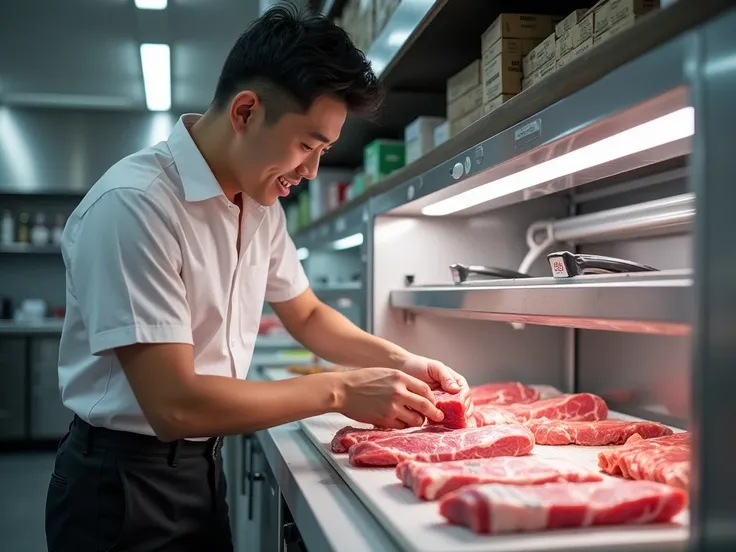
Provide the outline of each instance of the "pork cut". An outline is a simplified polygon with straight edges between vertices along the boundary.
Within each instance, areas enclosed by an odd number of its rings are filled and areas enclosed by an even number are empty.
[[[347,426],[342,428],[336,433],[331,442],[331,450],[335,453],[346,453],[352,445],[361,442],[371,440],[382,439],[390,436],[411,433],[424,428],[420,427],[414,427],[403,429],[377,428],[356,428],[351,426]],[[442,430],[441,426],[436,426],[438,431]]]
[[[472,387],[471,386],[470,393],[474,405],[524,403],[536,401],[541,397],[538,391],[519,382],[493,382]]]
[[[673,434],[672,430],[661,424],[655,422],[643,421],[603,420],[588,422],[564,420],[530,420],[526,424],[534,435],[536,444],[543,445],[566,445],[570,444],[588,446],[619,445],[623,444],[632,436],[636,434],[645,439],[664,436]]]
[[[560,459],[543,459],[532,455],[519,457],[501,457],[433,463],[418,462],[413,460],[401,462],[396,469],[396,475],[403,485],[411,489],[419,499],[434,500],[465,486],[484,483],[498,483],[514,485],[534,485],[560,481],[580,482],[587,481],[603,481],[601,475],[580,467],[566,460]]]
[[[598,464],[603,471],[611,475],[621,475],[627,479],[655,481],[683,489],[689,489],[691,445],[691,437],[689,432],[681,432],[662,437],[649,439],[643,439],[638,435],[634,435],[622,446],[614,449],[603,451],[598,454]]]
[[[469,391],[465,388],[456,393],[451,393],[439,390],[433,391],[436,407],[444,413],[444,419],[440,422],[427,421],[427,425],[441,425],[448,428],[455,429],[465,428],[471,426],[475,426],[475,421],[473,417],[473,404],[470,399]]]
[[[355,466],[394,466],[405,460],[415,460],[427,462],[437,462],[501,456],[520,456],[528,454],[534,446],[533,435],[528,429],[520,425],[504,425],[478,428],[439,431],[432,426],[407,434],[393,435],[383,439],[358,443],[351,447],[348,452],[351,464]]]
[[[491,534],[515,532],[530,532],[551,529],[600,525],[643,524],[669,521],[685,507],[688,498],[682,490],[649,481],[610,481],[574,483],[559,482],[528,486],[490,484],[465,487],[444,497],[440,504],[440,514],[453,524],[466,526],[476,533]]]
[[[588,421],[605,420],[608,415],[608,408],[604,400],[596,395],[588,393],[580,393],[576,394],[567,394],[526,404],[496,405],[486,405],[475,407],[474,416],[479,426],[507,423],[521,423],[531,420],[546,419],[555,420]]]

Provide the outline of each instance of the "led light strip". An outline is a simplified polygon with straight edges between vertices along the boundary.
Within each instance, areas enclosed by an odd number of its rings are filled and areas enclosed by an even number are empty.
[[[135,0],[135,4],[136,8],[146,10],[163,10],[167,8],[167,0]]]
[[[153,111],[168,111],[171,107],[171,74],[170,49],[168,44],[159,44],[143,43],[140,47],[141,64],[142,68],[147,109]]]
[[[531,187],[633,154],[689,137],[694,134],[694,108],[687,107],[642,124],[566,154],[493,181],[422,208],[422,214],[430,216],[443,216],[467,209]]]
[[[342,250],[360,246],[363,242],[363,233],[357,233],[334,241],[332,245],[334,250]]]

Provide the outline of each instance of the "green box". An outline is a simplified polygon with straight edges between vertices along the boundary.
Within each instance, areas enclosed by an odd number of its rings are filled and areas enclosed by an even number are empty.
[[[403,141],[399,140],[378,139],[365,146],[364,151],[364,169],[366,176],[366,186],[372,185],[378,182],[384,178],[389,174],[401,168],[405,165],[405,145]]]

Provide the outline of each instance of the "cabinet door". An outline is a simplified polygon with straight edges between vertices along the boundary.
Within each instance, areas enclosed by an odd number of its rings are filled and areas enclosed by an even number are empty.
[[[27,437],[25,433],[26,419],[26,397],[27,375],[26,343],[25,338],[19,337],[5,338],[0,338],[0,440],[21,440]]]
[[[31,351],[31,437],[35,439],[60,439],[67,431],[73,415],[62,403],[58,383],[58,373],[59,337],[40,337],[33,339]]]

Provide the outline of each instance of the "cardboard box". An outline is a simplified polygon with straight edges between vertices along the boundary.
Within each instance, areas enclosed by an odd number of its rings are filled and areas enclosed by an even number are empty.
[[[533,50],[541,41],[540,39],[516,39],[509,38],[498,40],[483,51],[482,59],[492,59],[504,52],[513,54],[518,52],[523,57]]]
[[[594,38],[594,42],[596,45],[604,42],[610,38],[632,27],[636,21],[640,16],[631,13],[630,15],[619,21],[602,34]]]
[[[455,121],[450,121],[450,129],[449,136],[452,137],[456,135],[476,121],[481,118],[482,114],[482,108],[479,108]]]
[[[528,54],[522,61],[523,76],[530,75],[546,64],[555,59],[556,41],[556,35],[552,33]]]
[[[639,16],[659,7],[659,0],[610,0],[596,13],[595,20],[595,35],[597,36],[607,31],[619,22],[631,16]]]
[[[366,185],[369,186],[375,184],[384,178],[389,174],[401,168],[405,165],[405,145],[403,141],[397,140],[392,140],[378,139],[365,146],[364,151],[364,170],[366,174]]]
[[[450,136],[450,121],[446,121],[434,128],[434,134],[433,139],[434,147],[436,147],[448,140]]]
[[[556,69],[563,67],[593,47],[594,39],[591,37],[576,48],[571,51],[560,58],[557,59]]]
[[[315,178],[308,183],[308,192],[310,196],[310,216],[311,220],[316,220],[324,216],[338,207],[345,199],[345,193],[349,184],[353,177],[353,172],[344,170],[322,167]]]
[[[455,120],[472,111],[482,106],[482,85],[478,85],[455,100],[447,105],[447,120]]]
[[[501,94],[515,94],[521,91],[521,80],[522,76],[521,67],[521,54],[502,53],[502,54],[491,59],[484,59],[483,68],[483,104]]]
[[[547,64],[542,67],[537,71],[528,77],[524,79],[522,84],[522,88],[525,89],[530,87],[538,83],[546,77],[551,74],[556,70],[556,60],[552,59]]]
[[[448,104],[454,101],[477,86],[481,84],[481,60],[479,59],[474,61],[469,65],[451,77],[447,81],[447,100]]]
[[[515,96],[515,94],[502,94],[484,103],[482,111],[482,115],[486,115],[499,107],[505,102],[511,98]]]
[[[555,26],[555,33],[558,38],[571,30],[573,26],[579,23],[582,18],[584,18],[588,10],[584,9],[579,9],[574,11],[559,22]]]
[[[406,126],[404,132],[405,152],[405,163],[409,164],[423,156],[434,148],[434,128],[446,121],[444,118],[434,117],[419,117]]]
[[[552,18],[548,15],[528,14],[502,13],[486,30],[481,37],[481,52],[485,52],[488,48],[502,38],[509,38],[542,39],[547,37],[553,30]]]
[[[573,51],[574,48],[572,38],[572,30],[568,30],[560,37],[556,40],[555,47],[555,58],[558,60],[563,57],[567,54]]]
[[[573,48],[577,48],[581,44],[594,36],[594,12],[589,12],[580,22],[573,26],[571,33]]]
[[[593,36],[588,39],[575,48],[574,53],[575,51],[575,57],[578,57],[582,55],[593,47],[595,42]]]

